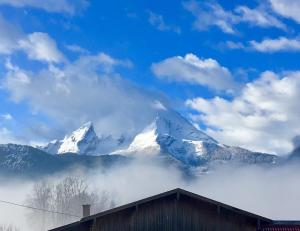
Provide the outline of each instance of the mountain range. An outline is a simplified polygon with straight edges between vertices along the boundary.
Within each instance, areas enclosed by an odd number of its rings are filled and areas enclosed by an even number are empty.
[[[69,153],[65,153],[65,155],[53,155],[45,152],[37,148],[25,145],[11,144],[0,144],[0,181],[2,177],[7,181],[7,176],[11,176],[26,177],[36,178],[45,175],[49,175],[62,172],[69,170],[75,170],[79,168],[82,170],[98,168],[106,169],[119,164],[124,164],[129,160],[126,158],[118,155],[108,156],[110,155],[92,156],[88,155],[80,156]]]
[[[138,132],[133,138],[128,138],[122,135],[119,137],[114,137],[110,135],[99,137],[96,133],[92,122],[86,123],[60,140],[51,141],[46,146],[34,147],[12,144],[4,145],[0,145],[0,165],[1,169],[9,172],[42,172],[46,170],[50,172],[60,171],[75,165],[90,168],[101,165],[103,167],[108,163],[123,162],[130,159],[142,158],[151,160],[154,159],[161,159],[166,160],[171,163],[189,168],[195,168],[208,169],[212,166],[231,163],[237,164],[250,165],[254,164],[275,165],[278,161],[278,156],[269,154],[254,152],[238,147],[229,146],[222,144],[198,129],[176,111],[167,109],[159,111],[153,121],[146,126],[143,130]]]

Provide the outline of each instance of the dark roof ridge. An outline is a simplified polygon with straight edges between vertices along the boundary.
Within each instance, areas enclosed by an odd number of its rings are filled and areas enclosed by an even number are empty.
[[[278,226],[282,225],[286,226],[291,225],[300,225],[300,221],[286,220],[274,220],[252,213],[232,206],[219,202],[197,194],[191,192],[180,188],[177,188],[152,196],[139,200],[116,207],[84,218],[80,220],[73,223],[56,228],[52,229],[52,231],[57,231],[62,230],[65,228],[72,227],[82,223],[91,222],[95,219],[99,217],[103,216],[129,208],[138,206],[138,205],[168,196],[175,194],[180,197],[180,195],[184,195],[189,197],[209,203],[214,204],[228,210],[247,216],[257,219],[258,223],[260,221],[267,222],[266,227],[270,226]]]
[[[184,195],[192,197],[196,199],[215,204],[226,209],[246,215],[261,220],[272,222],[272,220],[267,218],[235,207],[216,201],[200,195],[191,192],[180,188],[176,188],[172,190],[171,190],[152,196],[139,200],[114,208],[107,210],[101,212],[81,219],[82,222],[86,221],[115,212],[121,211],[121,210],[132,207],[154,200],[167,196],[178,193]]]

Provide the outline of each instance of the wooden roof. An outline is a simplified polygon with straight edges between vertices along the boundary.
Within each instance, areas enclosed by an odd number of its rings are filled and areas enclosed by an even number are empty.
[[[262,226],[260,229],[260,231],[300,231],[300,225],[298,224],[274,224],[270,225]]]
[[[81,219],[81,221],[85,221],[92,220],[96,218],[120,211],[131,207],[135,207],[142,204],[155,200],[168,196],[175,194],[180,195],[178,196],[183,195],[194,198],[194,199],[213,204],[220,206],[221,208],[225,208],[234,212],[250,217],[270,222],[271,220],[267,218],[248,212],[235,207],[230,206],[222,203],[190,192],[179,188],[159,194],[140,200],[131,203],[118,207],[98,213],[88,217]]]
[[[179,198],[181,194],[182,195],[190,197],[200,201],[212,204],[239,214],[259,220],[268,223],[272,223],[276,222],[272,220],[262,216],[254,214],[244,210],[213,200],[190,192],[179,188],[159,194],[140,200],[111,209],[83,218],[79,221],[74,223],[57,228],[51,230],[51,231],[55,231],[64,230],[64,229],[74,227],[80,224],[85,223],[91,222],[95,219],[103,216],[124,210],[134,207],[138,206],[151,201],[156,200],[173,195],[177,195]],[[267,228],[263,231],[268,230]]]

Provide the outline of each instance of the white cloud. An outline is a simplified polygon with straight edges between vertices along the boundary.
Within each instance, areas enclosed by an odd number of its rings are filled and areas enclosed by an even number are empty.
[[[285,24],[284,24],[274,16],[269,13],[268,13],[266,9],[262,8],[251,9],[246,6],[238,6],[235,10],[236,13],[240,16],[239,20],[241,21],[239,22],[246,22],[252,25],[255,25],[261,27],[276,27],[282,29],[286,29],[286,28]]]
[[[300,50],[300,39],[299,37],[291,38],[284,37],[280,37],[275,39],[271,39],[267,38],[261,41],[253,41],[255,40],[250,41],[246,44],[247,43],[228,41],[220,45],[225,45],[227,48],[232,49],[241,49],[249,51],[255,51],[267,53],[284,52],[299,52]]]
[[[126,134],[131,134],[143,128],[148,121],[153,117],[154,110],[153,105],[155,94],[147,92],[121,77],[114,69],[118,66],[130,67],[131,63],[126,60],[119,60],[103,53],[96,55],[82,56],[77,60],[72,63],[66,63],[59,67],[51,64],[47,69],[43,69],[37,72],[27,71],[11,65],[3,84],[10,93],[11,99],[15,102],[25,101],[29,104],[34,112],[41,112],[46,115],[55,120],[56,124],[64,129],[64,132],[68,132],[87,121],[93,121],[100,134],[111,134],[115,135]]]
[[[281,38],[273,39],[264,39],[264,40],[260,42],[254,41],[250,41],[250,47],[255,50],[262,52],[270,52],[289,51],[299,51],[300,49],[300,39],[298,38],[291,39],[284,37],[279,37]]]
[[[221,90],[230,90],[235,89],[236,85],[230,72],[227,68],[220,65],[216,60],[212,59],[199,59],[196,55],[192,54],[188,54],[183,57],[179,56],[168,58],[160,62],[152,64],[152,70],[156,76],[162,79],[166,79],[170,81],[185,82],[192,84],[204,85],[214,89]]]
[[[191,117],[196,121],[207,125],[206,132],[222,142],[231,145],[237,145],[258,151],[274,152],[279,154],[286,153],[292,150],[293,146],[292,139],[300,134],[300,126],[299,122],[300,110],[299,100],[300,94],[300,72],[291,72],[278,75],[272,72],[264,72],[260,78],[246,85],[242,90],[241,94],[230,100],[228,100],[218,97],[211,99],[197,98],[191,99],[186,102],[187,106],[199,112]]]
[[[227,48],[232,49],[246,49],[247,47],[241,42],[226,41],[225,43],[221,43],[222,47],[223,46],[225,45]]]
[[[47,33],[37,32],[25,35],[23,31],[13,24],[6,21],[0,14],[0,54],[5,55],[9,55],[15,52],[23,51],[30,59],[47,62],[56,62],[56,63],[65,61],[65,58],[58,48],[55,41]]]
[[[4,120],[12,120],[13,118],[11,114],[7,113],[5,114],[0,115],[0,117]]]
[[[21,30],[14,25],[8,22],[3,18],[1,14],[0,15],[0,54],[9,54],[13,52],[17,47],[16,47],[19,39],[23,37]]]
[[[13,132],[8,129],[9,128],[4,127],[0,127],[0,144],[15,143],[19,143],[21,144],[22,142],[16,138],[14,136]]]
[[[7,113],[3,114],[0,114],[0,144],[13,143],[23,143],[18,139],[17,139],[11,130],[6,126],[13,118],[11,114]]]
[[[73,45],[66,45],[65,47],[70,51],[75,53],[84,54],[89,54],[89,51],[86,49],[76,44],[71,44]]]
[[[0,0],[0,5],[9,5],[15,7],[28,7],[39,8],[49,12],[66,13],[73,15],[81,11],[86,8],[89,4],[87,0]]]
[[[188,1],[183,3],[184,8],[189,11],[194,15],[196,19],[193,25],[195,29],[200,30],[200,31],[205,30],[212,26],[215,26],[220,28],[223,32],[228,33],[235,33],[235,31],[233,27],[233,25],[237,23],[238,19],[234,14],[228,11],[225,11],[219,4],[206,1],[204,2]]]
[[[195,29],[202,31],[202,30],[206,30],[210,27],[214,26],[220,28],[224,33],[228,33],[233,34],[238,32],[234,27],[238,24],[243,23],[247,23],[251,25],[264,28],[269,27],[274,27],[282,29],[285,29],[286,27],[283,23],[270,13],[269,13],[267,9],[260,6],[256,7],[258,8],[251,9],[246,6],[237,6],[233,11],[229,10],[225,10],[222,6],[215,2],[211,1],[199,1],[191,0],[183,3],[184,8],[193,14],[196,18],[193,25]]]
[[[269,0],[274,11],[280,15],[284,17],[292,19],[298,23],[300,23],[300,13],[299,15],[300,7],[300,1],[298,0]]]
[[[64,61],[64,56],[58,49],[56,43],[48,34],[39,32],[35,32],[30,34],[29,33],[26,38],[19,41],[19,48],[25,51],[29,58],[35,60],[50,62],[56,62],[56,63]]]
[[[157,28],[158,30],[163,31],[172,31],[179,34],[180,32],[181,34],[181,29],[179,27],[171,25],[166,24],[166,23],[163,16],[159,14],[157,14],[151,11],[149,11],[149,15],[148,22],[153,26]]]

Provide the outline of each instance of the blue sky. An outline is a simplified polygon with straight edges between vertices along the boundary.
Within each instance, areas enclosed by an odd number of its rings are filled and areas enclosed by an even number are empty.
[[[232,145],[237,145],[255,150],[283,154],[293,149],[295,139],[300,133],[298,102],[300,82],[299,62],[300,40],[299,34],[300,22],[300,2],[295,0],[235,1],[212,1],[174,0],[170,6],[170,1],[132,1],[116,0],[112,1],[58,0],[33,1],[25,0],[0,0],[0,135],[1,143],[14,142],[33,144],[60,137],[90,119],[95,123],[98,133],[105,135],[111,132],[113,135],[130,134],[142,129],[155,112],[158,101],[181,112],[197,126],[221,142]]]

